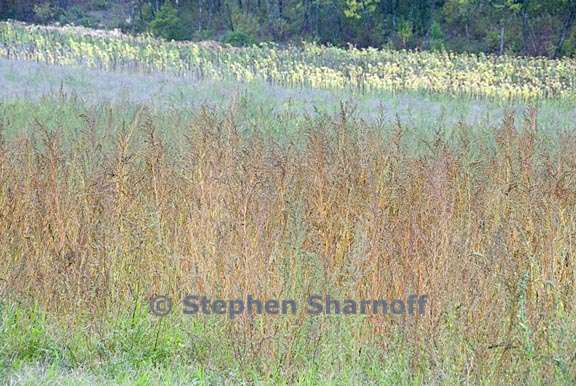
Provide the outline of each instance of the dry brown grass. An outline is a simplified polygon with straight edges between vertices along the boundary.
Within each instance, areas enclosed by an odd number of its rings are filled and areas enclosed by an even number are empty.
[[[178,152],[168,145],[144,109],[133,122],[117,130],[112,148],[109,139],[95,132],[87,116],[84,135],[64,147],[62,135],[45,130],[39,122],[37,134],[3,141],[0,150],[0,274],[4,296],[33,299],[53,314],[68,315],[84,311],[97,315],[155,294],[204,294],[232,299],[249,293],[261,298],[303,298],[310,293],[333,293],[352,298],[397,298],[412,293],[429,294],[432,306],[423,318],[369,317],[369,328],[358,331],[358,338],[386,348],[389,337],[401,328],[416,351],[414,366],[421,357],[434,365],[464,349],[462,371],[482,373],[513,365],[527,354],[526,338],[540,357],[542,379],[552,378],[555,368],[552,356],[574,369],[574,359],[559,351],[554,330],[559,312],[574,316],[576,201],[576,135],[564,134],[556,147],[546,147],[546,136],[538,132],[535,110],[520,125],[509,116],[492,134],[496,144],[474,140],[462,126],[460,138],[449,144],[438,137],[423,153],[405,151],[406,133],[400,123],[391,135],[347,116],[346,111],[332,121],[312,120],[301,131],[299,143],[280,143],[261,133],[240,134],[233,113],[221,116],[204,109],[189,125]],[[306,315],[293,318],[262,317],[259,324],[244,316],[228,324],[229,330],[259,345],[250,353],[271,358],[279,355],[272,340],[304,323]]]

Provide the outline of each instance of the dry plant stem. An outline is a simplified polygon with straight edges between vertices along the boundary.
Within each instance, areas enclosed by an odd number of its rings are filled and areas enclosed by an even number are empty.
[[[557,151],[546,148],[533,110],[520,128],[510,114],[493,133],[494,147],[482,149],[482,158],[474,158],[471,142],[465,138],[449,144],[439,136],[420,154],[404,150],[405,134],[400,121],[392,134],[379,131],[365,122],[351,119],[343,107],[341,115],[332,121],[310,120],[301,132],[302,143],[280,143],[258,132],[240,134],[233,111],[225,116],[204,110],[187,124],[186,143],[181,152],[166,149],[166,142],[144,108],[133,121],[117,129],[113,149],[88,126],[69,148],[62,146],[61,133],[46,130],[39,121],[37,135],[0,141],[0,274],[3,295],[32,299],[55,316],[85,312],[101,315],[154,294],[167,294],[177,298],[189,293],[231,299],[251,294],[259,298],[300,298],[316,292],[351,298],[399,298],[411,293],[428,294],[432,303],[426,314],[415,318],[368,317],[370,329],[358,331],[358,339],[375,340],[386,350],[387,339],[401,327],[409,341],[433,359],[440,351],[443,331],[457,321],[464,338],[473,346],[477,367],[497,349],[503,366],[511,361],[515,348],[522,345],[519,323],[531,331],[532,344],[547,353],[550,316],[560,307],[567,313],[573,312],[575,272],[574,265],[576,136],[566,133]],[[279,353],[273,338],[306,323],[301,315],[283,322],[266,315],[256,322],[245,317],[227,327],[247,343],[237,345],[237,356],[289,357],[289,352]]]

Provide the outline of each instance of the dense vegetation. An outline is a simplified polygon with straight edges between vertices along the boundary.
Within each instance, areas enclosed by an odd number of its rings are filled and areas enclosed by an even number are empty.
[[[283,126],[296,120],[290,115],[271,116],[255,127],[246,126],[245,112],[234,106],[222,111],[204,109],[185,119],[179,110],[151,114],[148,107],[134,110],[106,105],[94,108],[64,96],[18,107],[8,102],[3,110],[4,124],[13,134],[0,146],[0,269],[2,300],[0,311],[0,376],[80,379],[96,375],[109,381],[146,384],[187,382],[214,383],[264,382],[314,384],[383,383],[516,383],[571,384],[576,379],[573,351],[576,341],[573,244],[575,217],[574,167],[576,151],[574,133],[542,134],[533,109],[521,124],[509,116],[493,128],[460,126],[450,141],[441,132],[431,135],[419,152],[409,151],[419,132],[403,122],[369,123],[353,116],[345,105],[338,116],[301,119],[291,136],[271,136],[268,127],[275,119]],[[427,293],[433,306],[423,317],[311,317],[302,313],[294,316],[186,317],[177,312],[160,319],[147,314],[146,298],[163,293],[175,299],[189,292],[227,299],[244,297],[305,299],[311,292],[352,299],[404,297],[406,293]]]
[[[575,60],[485,55],[326,47],[309,43],[284,47],[274,44],[238,48],[211,42],[178,42],[77,27],[38,26],[11,22],[0,23],[0,384],[133,385],[180,384],[490,384],[576,384],[576,157]],[[188,294],[220,298],[294,299],[302,304],[310,294],[360,300],[405,298],[410,294],[426,294],[431,302],[423,315],[310,315],[301,310],[293,315],[183,315],[179,299]],[[169,295],[175,304],[172,314],[162,317],[149,313],[148,300],[155,295]]]
[[[112,70],[126,69],[145,72],[164,71],[194,78],[250,80],[263,80],[287,86],[311,86],[317,88],[345,88],[362,92],[378,90],[393,91],[410,90],[458,95],[529,99],[544,97],[560,97],[573,100],[576,95],[576,59],[552,60],[542,58],[492,57],[442,52],[416,52],[387,50],[325,48],[312,44],[282,48],[272,45],[255,46],[244,48],[228,48],[215,44],[179,42],[167,42],[145,36],[131,36],[79,28],[40,27],[0,22],[0,56],[10,59],[29,60],[58,64],[82,64],[101,69]]]
[[[285,42],[306,40],[342,46],[350,43],[360,47],[384,47],[452,50],[503,54],[509,53],[555,57],[575,54],[576,2],[571,0],[324,0],[137,0],[130,1],[97,0],[5,0],[0,3],[0,18],[10,18],[39,23],[73,23],[93,27],[118,27],[131,32],[150,32],[169,39],[184,40],[220,40],[237,45],[246,45],[259,41]]]

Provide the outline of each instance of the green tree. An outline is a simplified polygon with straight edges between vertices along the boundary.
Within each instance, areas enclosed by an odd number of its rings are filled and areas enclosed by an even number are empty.
[[[553,56],[556,58],[560,57],[567,48],[565,44],[573,28],[576,23],[576,1],[572,0],[558,0],[558,6],[559,10],[563,13],[564,17],[562,21],[561,27],[558,38],[558,42],[556,44],[556,48]]]
[[[442,28],[439,22],[435,21],[432,24],[430,32],[430,48],[433,50],[441,50],[445,48],[444,39],[444,34],[442,30]]]
[[[170,1],[166,1],[156,14],[153,20],[149,24],[149,28],[152,33],[165,39],[180,40],[185,38],[185,32],[177,10]]]
[[[343,11],[345,16],[351,18],[360,19],[362,16],[362,14],[373,13],[376,11],[378,3],[381,1],[379,0],[345,0],[345,7]]]

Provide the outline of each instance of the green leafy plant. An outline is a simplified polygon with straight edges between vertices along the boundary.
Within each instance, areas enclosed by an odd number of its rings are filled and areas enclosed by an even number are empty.
[[[398,28],[397,33],[402,45],[402,47],[406,47],[408,42],[409,42],[413,35],[413,23],[407,20],[403,20],[398,24]]]
[[[432,24],[430,31],[430,48],[434,50],[440,50],[444,49],[444,34],[441,27],[440,23],[436,22],[435,20]]]
[[[45,3],[37,4],[33,6],[34,16],[35,20],[41,24],[45,24],[55,19],[57,14],[57,10],[48,2]]]
[[[225,34],[223,38],[221,39],[222,43],[229,44],[233,46],[241,47],[250,46],[256,44],[256,40],[251,36],[245,33],[236,31],[230,31]]]
[[[150,22],[149,27],[150,31],[155,35],[170,40],[180,40],[184,38],[184,31],[183,24],[178,15],[177,9],[173,6],[171,2],[167,1],[160,9],[152,21]]]

